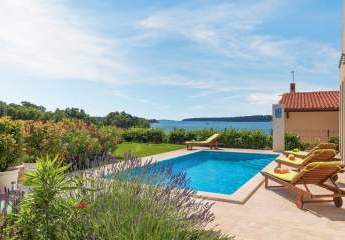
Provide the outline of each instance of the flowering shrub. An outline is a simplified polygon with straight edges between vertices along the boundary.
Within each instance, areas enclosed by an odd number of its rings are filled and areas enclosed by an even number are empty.
[[[0,134],[0,171],[4,171],[10,166],[16,163],[19,158],[21,155],[21,150],[20,146],[13,137],[12,135],[8,134]]]
[[[121,136],[122,132],[120,129],[108,126],[103,126],[98,129],[98,132],[97,137],[102,147],[107,150],[110,151],[114,150],[117,144],[121,142]]]
[[[39,121],[30,121],[12,120],[8,118],[0,118],[0,171],[15,163],[19,163],[23,161],[28,162],[34,162],[39,157],[47,155],[53,156],[58,155],[66,162],[79,165],[90,166],[91,161],[103,159],[111,157],[110,152],[115,149],[116,145],[121,141],[121,136],[122,130],[109,126],[98,126],[80,121],[72,120],[67,120],[55,123],[50,121],[43,122]]]
[[[113,178],[119,181],[110,181],[104,178],[99,178],[105,173],[101,168],[96,176],[95,172],[79,174],[66,174],[67,167],[60,167],[61,160],[48,158],[39,159],[37,169],[27,176],[26,184],[31,190],[14,210],[17,214],[10,214],[6,221],[2,237],[6,239],[30,239],[34,240],[49,239],[65,240],[70,239],[125,239],[138,240],[147,239],[226,240],[233,239],[211,229],[207,230],[202,229],[215,219],[210,210],[213,204],[201,199],[195,200],[196,192],[189,188],[184,174],[174,175],[169,168],[150,171],[148,167],[151,162],[144,163],[139,159],[130,157],[123,162],[115,162],[110,169]],[[127,175],[132,169],[143,169],[142,173],[133,178]],[[153,184],[145,185],[141,184],[144,179]],[[164,183],[156,181],[165,178]]]
[[[16,122],[12,121],[8,118],[0,118],[0,171],[5,171],[9,166],[13,165],[19,161],[22,155],[23,151],[23,145],[21,128],[22,126],[21,122]]]
[[[65,156],[66,152],[65,144],[63,144],[62,137],[65,132],[61,124],[56,124],[49,122],[44,123],[39,121],[24,121],[23,136],[24,136],[26,159],[23,159],[27,162],[34,162],[38,157],[48,155],[46,154]]]
[[[30,188],[30,192],[25,194],[24,198],[16,208],[13,214],[9,214],[3,235],[9,239],[31,239],[35,240],[46,239],[84,239],[84,232],[83,223],[85,215],[78,206],[82,203],[78,199],[83,196],[83,192],[78,182],[78,178],[73,178],[64,174],[69,166],[61,166],[62,161],[57,157],[53,159],[46,157],[44,158],[39,158],[37,162],[37,167],[35,171],[26,174],[25,185]]]

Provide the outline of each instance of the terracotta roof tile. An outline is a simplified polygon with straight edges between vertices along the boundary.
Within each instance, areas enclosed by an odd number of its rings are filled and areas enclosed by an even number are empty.
[[[287,93],[283,94],[280,103],[284,105],[286,111],[334,111],[339,110],[339,102],[340,95],[339,91],[319,91],[315,92],[305,92]]]

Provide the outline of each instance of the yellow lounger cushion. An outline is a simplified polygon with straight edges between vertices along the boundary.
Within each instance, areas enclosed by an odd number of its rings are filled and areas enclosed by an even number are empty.
[[[302,158],[295,157],[295,159],[293,160],[288,159],[288,157],[282,156],[281,156],[277,158],[277,160],[281,160],[279,161],[289,163],[297,165],[302,165],[304,163],[305,159],[300,159]]]
[[[297,165],[305,165],[311,162],[328,161],[332,161],[336,154],[336,151],[333,149],[318,149],[320,150],[316,150],[306,157],[302,158],[297,157],[296,156],[294,160],[289,160],[289,158],[285,156],[280,156],[276,159],[278,160],[282,163]]]
[[[287,173],[282,174],[276,173],[275,174],[274,169],[270,169],[263,172],[269,173],[268,174],[285,181],[290,182],[291,182],[298,173],[299,172],[291,171],[291,170]]]
[[[341,169],[341,161],[331,161],[327,162],[313,162],[308,164],[305,169],[309,170],[320,167],[339,167],[337,168]]]
[[[308,155],[309,154],[311,153],[307,151],[297,151],[299,152],[291,151],[284,151],[285,154],[293,154],[297,156],[303,156],[303,157]]]
[[[214,134],[207,139],[208,140],[202,141],[186,141],[185,144],[206,144],[210,143],[216,139],[221,135],[217,133],[218,134]]]

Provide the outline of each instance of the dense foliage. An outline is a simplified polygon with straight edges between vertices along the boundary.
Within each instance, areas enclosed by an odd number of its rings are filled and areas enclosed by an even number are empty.
[[[152,143],[162,143],[164,140],[165,135],[164,131],[160,129],[150,128],[131,128],[123,132],[122,136],[124,141],[133,142]]]
[[[4,171],[10,166],[19,163],[23,161],[28,162],[34,162],[36,158],[47,155],[58,155],[66,162],[79,165],[88,164],[96,159],[103,158],[109,158],[116,145],[121,139],[122,130],[115,127],[105,126],[98,126],[75,120],[65,120],[60,122],[44,121],[30,121],[12,120],[5,117],[0,119],[0,171]]]
[[[215,219],[210,210],[213,205],[203,200],[195,200],[195,191],[189,189],[184,174],[173,175],[170,169],[162,169],[152,172],[148,171],[149,162],[143,164],[139,159],[130,158],[122,162],[115,163],[111,169],[115,182],[100,177],[104,174],[100,168],[98,176],[93,172],[85,174],[66,174],[67,167],[60,167],[61,162],[56,158],[52,160],[48,158],[39,160],[35,171],[27,175],[25,183],[31,190],[9,216],[6,220],[3,235],[6,239],[39,240],[48,239],[52,240],[89,239],[121,240],[125,239],[138,240],[148,239],[155,240],[168,240],[172,239],[181,240],[219,240],[233,239],[216,231],[202,229]],[[146,170],[134,178],[129,178],[130,175],[123,174],[134,168]],[[144,179],[152,180],[150,185],[141,184]],[[164,185],[158,183],[162,176],[165,180]]]
[[[296,134],[287,132],[285,135],[285,150],[291,150],[295,149],[306,150],[304,149],[308,148],[308,144],[302,142],[301,137]]]
[[[110,125],[115,126],[120,128],[139,127],[149,127],[150,125],[149,120],[131,115],[125,112],[111,112],[104,117],[93,117],[86,113],[83,109],[73,108],[67,108],[63,110],[57,109],[54,111],[47,111],[45,107],[36,105],[32,103],[23,101],[21,104],[7,104],[4,102],[0,101],[0,116],[8,116],[15,120],[30,120],[53,121],[57,122],[66,119],[82,120],[87,123],[91,123],[99,125]]]
[[[186,141],[195,140],[204,140],[206,139],[216,132],[221,134],[219,141],[220,145],[224,147],[242,148],[263,149],[267,149],[272,148],[272,137],[258,130],[248,130],[226,129],[219,131],[213,129],[191,130],[179,129],[175,129],[167,133],[162,131],[158,129],[149,129],[133,128],[129,129],[123,133],[123,137],[124,141],[136,142],[149,143],[161,143],[163,142],[177,144],[181,144]]]
[[[0,171],[4,171],[11,165],[15,164],[16,160],[22,156],[23,152],[23,137],[21,125],[20,123],[6,118],[0,118]]]

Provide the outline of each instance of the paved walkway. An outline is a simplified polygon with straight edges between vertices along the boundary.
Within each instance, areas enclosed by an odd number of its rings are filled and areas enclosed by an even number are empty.
[[[290,194],[285,189],[273,190],[266,190],[262,185],[259,190],[243,205],[234,204],[228,203],[216,202],[213,208],[216,217],[215,224],[218,224],[219,229],[228,234],[235,235],[237,240],[265,239],[266,240],[300,240],[339,240],[345,238],[345,208],[338,209],[332,203],[310,204],[303,205],[308,210],[301,210],[296,207],[294,203],[294,195]]]

